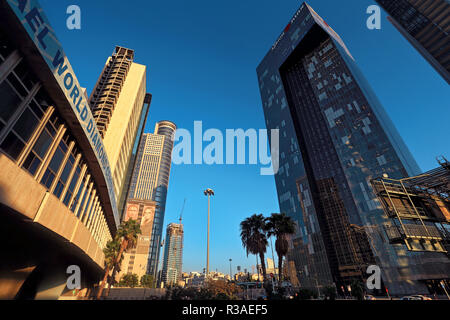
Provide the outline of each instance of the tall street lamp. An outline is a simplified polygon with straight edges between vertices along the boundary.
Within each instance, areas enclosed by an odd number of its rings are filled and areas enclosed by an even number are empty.
[[[231,258],[229,259],[230,265],[230,281],[234,280],[233,279],[232,274],[232,259]]]
[[[209,274],[209,247],[210,229],[210,197],[215,195],[213,190],[208,188],[204,191],[204,195],[208,197],[208,220],[207,239],[207,259],[206,276],[210,275]]]

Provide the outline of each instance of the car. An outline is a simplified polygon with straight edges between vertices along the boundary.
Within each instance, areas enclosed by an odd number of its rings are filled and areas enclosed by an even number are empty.
[[[424,300],[416,296],[405,296],[400,299],[401,300]]]
[[[376,298],[374,296],[370,295],[365,295],[364,298],[364,300],[376,300]]]
[[[433,299],[423,295],[413,295],[412,297],[418,298],[416,299],[419,300],[431,300]]]

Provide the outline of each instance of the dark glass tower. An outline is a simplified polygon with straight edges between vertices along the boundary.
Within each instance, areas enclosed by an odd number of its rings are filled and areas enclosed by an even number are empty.
[[[297,222],[298,226],[288,254],[288,268],[291,279],[304,287],[314,288],[318,285],[329,285],[334,282],[340,291],[348,286],[353,279],[365,279],[368,265],[377,264],[381,269],[383,282],[390,292],[399,294],[427,292],[426,286],[418,280],[435,276],[433,266],[426,253],[412,253],[390,244],[384,230],[391,223],[384,213],[371,187],[370,179],[385,175],[398,178],[418,174],[420,170],[371,88],[358,69],[354,59],[341,39],[305,2],[296,13],[258,67],[257,71],[267,129],[280,129],[280,168],[275,177],[281,213],[285,212]]]
[[[376,0],[386,11],[390,15],[388,19],[399,31],[419,52],[436,70],[450,85],[450,39],[449,35],[450,29],[450,0]]]

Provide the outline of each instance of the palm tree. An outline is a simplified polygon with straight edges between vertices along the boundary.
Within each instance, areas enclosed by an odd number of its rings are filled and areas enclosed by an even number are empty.
[[[135,220],[130,219],[124,222],[119,226],[114,242],[118,243],[120,246],[117,253],[112,261],[112,265],[110,265],[107,271],[113,269],[112,276],[112,281],[114,281],[115,273],[120,269],[120,265],[123,257],[123,253],[127,250],[134,247],[137,243],[138,235],[141,234],[139,223]],[[105,286],[107,278],[107,274],[105,270],[105,276],[101,286],[97,295],[97,299],[101,299],[100,298]],[[105,255],[105,262],[106,260],[106,253]]]
[[[135,247],[137,242],[138,236],[141,232],[140,225],[137,220],[130,219],[122,223],[119,227],[116,235],[116,239],[120,242],[121,238],[121,243],[118,255],[117,254],[115,265],[114,263],[113,269],[112,280],[114,281],[115,277],[115,273],[120,270],[121,263],[123,258],[123,253],[126,251]]]
[[[278,267],[279,281],[281,284],[282,278],[282,261],[283,257],[287,255],[289,243],[288,242],[288,235],[295,234],[295,222],[288,216],[284,213],[274,213],[267,219],[266,228],[268,236],[276,236],[275,247],[278,257]]]
[[[105,273],[101,285],[97,294],[97,299],[100,299],[101,296],[109,276],[110,271],[113,269],[116,262],[117,256],[119,252],[120,246],[119,242],[115,240],[111,240],[107,242],[106,246],[103,250],[105,258],[104,262],[105,264]]]
[[[241,232],[241,238],[243,246],[246,249],[247,257],[249,253],[257,255],[260,257],[263,274],[263,278],[266,278],[265,254],[268,243],[266,233],[266,220],[262,214],[255,214],[241,222],[240,226]]]

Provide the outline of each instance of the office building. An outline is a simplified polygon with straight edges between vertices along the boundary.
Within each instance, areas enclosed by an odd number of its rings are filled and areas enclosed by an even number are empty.
[[[428,252],[433,253],[437,263],[434,268],[441,268],[441,277],[434,277],[425,281],[431,293],[446,294],[441,286],[445,286],[448,291],[450,287],[450,208],[450,162],[443,157],[440,161],[440,167],[429,171],[419,176],[400,179],[392,179],[388,177],[379,177],[372,180],[372,185],[385,213],[393,223],[385,228],[386,234],[392,244],[401,246],[406,250],[417,252]]]
[[[167,286],[175,284],[182,280],[182,267],[183,245],[183,236],[184,238],[183,225],[181,224],[172,223],[167,226],[166,238],[165,243],[163,263],[162,274],[162,282]]]
[[[133,148],[139,140],[147,118],[151,97],[146,92],[146,66],[134,63],[134,50],[118,46],[107,60],[90,97],[90,106],[105,147],[105,151],[110,162],[118,208],[122,211],[128,190],[127,175],[133,167],[132,158]]]
[[[0,0],[0,240],[5,244],[0,251],[0,299],[56,299],[73,292],[66,287],[69,266],[78,266],[81,271],[81,285],[83,289],[90,288],[101,280],[104,264],[103,250],[107,242],[114,237],[120,220],[116,204],[116,199],[108,157],[86,97],[66,56],[45,14],[37,1],[28,1],[26,6],[21,6],[22,2]]]
[[[450,2],[446,0],[376,0],[377,3],[384,8],[389,15],[388,19],[394,26],[450,85],[450,40],[449,36],[450,28]]]
[[[155,213],[155,202],[149,200],[129,199],[127,202],[126,213],[124,221],[128,221],[130,219],[138,221],[141,230],[141,234],[138,237],[135,247],[124,253],[124,257],[121,268],[121,271],[118,276],[119,280],[124,274],[137,274],[140,280],[147,272],[147,268],[150,245],[151,234],[153,229],[153,224]]]
[[[154,133],[149,133],[143,134],[136,157],[135,166],[129,189],[128,199],[152,200],[156,203],[155,215],[151,237],[148,268],[147,273],[151,274],[156,277],[157,275],[162,236],[166,200],[170,174],[172,149],[173,149],[173,138],[176,128],[175,124],[169,121],[161,121],[156,124]]]
[[[395,179],[419,174],[420,170],[383,108],[358,68],[354,59],[340,37],[308,4],[303,3],[257,68],[258,79],[267,129],[280,129],[279,148],[280,166],[275,178],[281,212],[285,212],[297,222],[298,228],[291,240],[291,245],[285,266],[292,280],[301,286],[311,288],[333,284],[344,291],[354,279],[365,280],[367,267],[375,263],[381,268],[383,284],[394,294],[428,292],[422,280],[441,276],[440,269],[433,267],[439,262],[425,253],[408,252],[391,244],[381,228],[390,223],[371,187],[371,179],[386,174]]]

